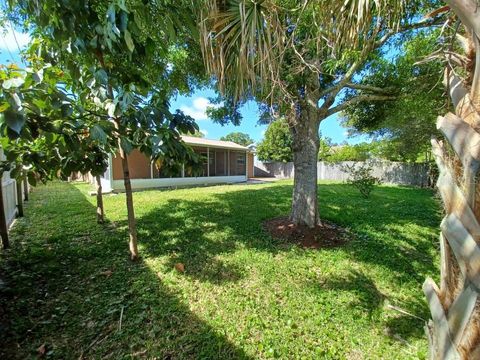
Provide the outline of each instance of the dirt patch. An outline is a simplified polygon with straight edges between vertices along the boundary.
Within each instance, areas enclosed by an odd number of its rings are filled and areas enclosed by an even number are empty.
[[[347,242],[351,235],[347,230],[333,223],[323,220],[322,221],[322,225],[319,225],[314,228],[310,228],[292,223],[288,217],[281,217],[264,221],[264,228],[269,232],[272,237],[279,239],[288,241],[299,245],[304,248],[310,248],[314,249],[325,248],[330,248],[342,246]]]

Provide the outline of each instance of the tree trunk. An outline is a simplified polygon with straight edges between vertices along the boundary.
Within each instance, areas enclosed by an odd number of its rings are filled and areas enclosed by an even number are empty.
[[[104,223],[104,211],[103,200],[102,189],[101,180],[99,175],[97,175],[96,177],[95,175],[96,185],[96,190],[97,210],[97,223],[101,223],[100,224]]]
[[[293,223],[300,225],[305,225],[312,228],[320,223],[317,195],[317,166],[319,146],[319,128],[320,120],[316,111],[305,106],[296,124],[291,128],[293,139],[294,184],[293,189],[292,207],[290,218]]]
[[[136,260],[139,256],[138,252],[136,224],[134,211],[132,190],[129,172],[129,168],[127,155],[123,149],[119,137],[118,141],[119,151],[120,156],[122,160],[122,166],[124,183],[126,199],[127,213],[129,232],[129,248],[132,261]],[[120,128],[119,119],[115,119],[114,123],[117,130]]]
[[[3,248],[5,249],[9,248],[10,245],[9,240],[8,228],[7,224],[3,198],[3,172],[0,172],[0,234],[2,242]]]
[[[480,180],[478,176],[480,164],[480,103],[474,100],[480,98],[480,70],[478,36],[480,32],[480,14],[476,11],[477,5],[474,0],[451,0],[447,2],[456,13],[467,29],[473,33],[473,38],[468,47],[471,51],[474,47],[477,57],[470,51],[465,52],[475,66],[465,81],[458,78],[453,68],[446,72],[446,82],[455,110],[455,114],[451,113],[437,119],[437,127],[443,134],[457,156],[452,157],[444,143],[432,139],[433,153],[440,172],[437,185],[443,201],[446,215],[441,224],[440,244],[441,258],[441,268],[440,287],[431,279],[426,280],[423,287],[431,311],[432,319],[425,328],[429,339],[431,359],[480,359],[480,302],[479,298],[480,280]],[[467,80],[473,79],[470,85]]]
[[[27,201],[28,201],[29,197],[29,186],[27,176],[25,175],[23,180],[24,196],[24,200]]]
[[[18,217],[23,217],[24,215],[23,203],[22,184],[22,180],[18,179],[16,181],[16,187],[17,201],[17,205]]]

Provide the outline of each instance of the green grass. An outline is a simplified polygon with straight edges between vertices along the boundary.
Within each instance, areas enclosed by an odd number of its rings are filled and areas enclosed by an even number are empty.
[[[102,226],[95,223],[94,197],[88,196],[89,185],[57,183],[35,189],[26,207],[26,217],[18,221],[12,232],[12,249],[1,253],[0,277],[7,281],[7,288],[0,293],[5,332],[1,335],[0,358],[36,357],[36,349],[44,343],[49,358],[86,358],[231,359],[235,358],[334,359],[394,359],[425,358],[428,349],[422,326],[430,315],[420,287],[426,276],[437,277],[439,208],[432,191],[402,187],[378,187],[367,200],[354,189],[344,184],[319,184],[320,210],[324,218],[349,228],[355,236],[341,249],[306,250],[272,239],[263,230],[261,221],[289,213],[292,186],[290,182],[278,182],[273,184],[220,186],[166,191],[154,190],[134,193],[142,262],[131,263],[128,257],[126,213],[123,194],[104,196],[108,223]],[[173,268],[176,262],[185,263],[185,273],[179,273]],[[390,306],[403,309],[416,317],[394,310]],[[118,324],[123,310],[121,330]]]

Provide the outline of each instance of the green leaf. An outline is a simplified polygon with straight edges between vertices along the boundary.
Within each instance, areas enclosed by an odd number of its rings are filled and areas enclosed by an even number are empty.
[[[9,108],[10,109],[8,109],[2,113],[2,117],[5,122],[10,129],[14,131],[19,135],[24,125],[26,120],[24,116],[20,113],[16,112]]]
[[[121,31],[125,31],[127,28],[128,20],[128,16],[127,12],[123,11],[121,11],[120,16],[120,29]]]
[[[7,102],[3,102],[0,106],[0,112],[4,112],[6,110],[10,107],[10,104]]]
[[[29,184],[33,186],[36,186],[37,182],[36,178],[34,173],[30,172],[27,174],[28,182]]]
[[[95,78],[96,78],[98,82],[104,85],[106,85],[108,82],[108,76],[107,72],[103,69],[99,69],[95,74]]]
[[[107,135],[101,126],[97,124],[95,124],[90,130],[90,136],[92,139],[101,143],[104,144],[107,142]]]
[[[106,15],[109,22],[113,24],[115,23],[115,4],[113,3],[111,3],[107,11],[107,13]]]
[[[44,70],[42,69],[37,72],[33,73],[32,76],[33,80],[37,83],[41,83],[43,80],[43,76]]]
[[[133,146],[131,142],[128,138],[122,137],[120,141],[121,145],[121,147],[123,150],[127,155],[130,154],[133,150]]]
[[[130,33],[128,30],[125,30],[124,37],[127,47],[128,48],[130,52],[134,52],[133,51],[135,47],[135,46]]]

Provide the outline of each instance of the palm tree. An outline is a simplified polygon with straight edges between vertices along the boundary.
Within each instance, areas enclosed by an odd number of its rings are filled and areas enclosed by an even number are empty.
[[[325,119],[360,101],[383,100],[393,99],[391,93],[386,89],[360,84],[354,80],[363,69],[368,59],[396,33],[418,27],[430,25],[437,19],[428,22],[410,23],[418,9],[415,2],[404,7],[403,1],[391,0],[320,1],[232,0],[206,0],[200,14],[200,25],[203,53],[208,71],[217,78],[220,91],[226,96],[241,101],[253,97],[272,111],[277,118],[281,116],[287,119],[293,138],[294,183],[291,220],[295,223],[313,227],[320,223],[317,199],[317,156],[319,149],[319,125]],[[355,90],[356,95],[344,100],[343,95],[345,89]]]
[[[443,52],[446,59],[445,83],[455,112],[438,118],[437,126],[448,142],[432,140],[433,150],[440,173],[437,185],[443,200],[446,214],[441,224],[440,244],[441,254],[441,274],[440,287],[431,279],[426,280],[423,287],[433,318],[426,327],[429,338],[432,359],[480,359],[480,308],[478,299],[480,286],[480,185],[478,175],[480,163],[480,13],[476,0],[446,0],[448,5],[437,11],[453,11],[447,22],[450,26],[451,42]]]

